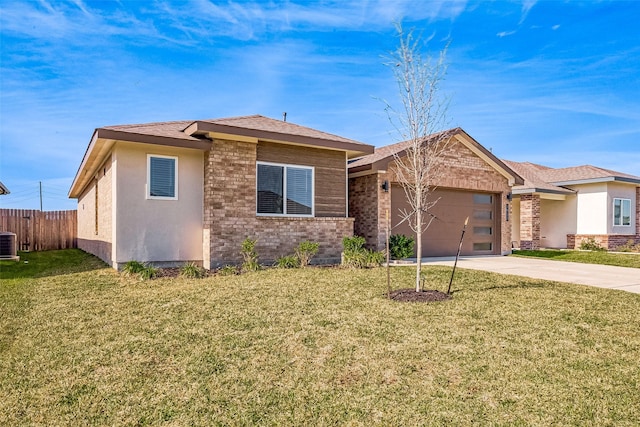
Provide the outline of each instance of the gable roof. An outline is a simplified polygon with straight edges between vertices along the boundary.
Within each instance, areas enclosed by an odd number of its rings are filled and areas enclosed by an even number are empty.
[[[606,169],[590,165],[562,168],[556,169],[527,162],[516,162],[505,160],[503,161],[525,178],[525,184],[514,188],[514,194],[545,193],[568,194],[574,194],[576,191],[563,186],[616,181],[640,185],[640,177]]]
[[[257,143],[259,140],[344,151],[350,157],[374,152],[373,146],[310,128],[258,115],[194,121],[176,121],[108,126],[95,129],[88,147],[69,191],[69,197],[74,198],[78,197],[106,156],[116,141],[122,141],[170,146],[202,150],[205,151],[211,149],[211,139],[233,139]]]
[[[524,183],[523,178],[506,164],[474,139],[461,128],[457,127],[439,132],[429,135],[424,139],[426,144],[432,143],[446,139],[453,138],[460,142],[485,161],[497,171],[508,179],[511,185]],[[412,140],[400,142],[383,147],[377,148],[373,154],[367,155],[349,162],[349,173],[354,173],[370,171],[385,170],[390,162],[396,158],[404,156],[406,151],[411,146]]]
[[[10,194],[10,192],[8,188],[1,182],[0,183],[0,195]]]

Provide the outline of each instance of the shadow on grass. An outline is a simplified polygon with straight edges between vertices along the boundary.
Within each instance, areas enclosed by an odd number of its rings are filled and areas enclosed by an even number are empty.
[[[45,277],[89,271],[105,268],[107,264],[92,255],[77,249],[68,249],[64,250],[60,250],[36,252],[19,252],[20,261],[0,261],[0,279],[23,279]]]

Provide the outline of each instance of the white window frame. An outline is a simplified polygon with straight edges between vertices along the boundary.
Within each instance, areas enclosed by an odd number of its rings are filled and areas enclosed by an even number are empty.
[[[178,157],[174,156],[161,155],[157,154],[147,154],[147,172],[146,195],[146,199],[153,200],[178,200],[178,187],[179,168]],[[151,182],[151,158],[160,158],[173,159],[175,162],[174,193],[174,197],[157,196],[153,196],[150,194]]]
[[[617,227],[630,227],[632,224],[632,218],[631,199],[623,198],[613,198],[613,225]],[[624,218],[624,205],[626,201],[629,205],[629,224],[623,224]],[[616,214],[615,210],[617,201],[620,201],[620,218],[619,216],[620,223],[616,223]]]
[[[279,217],[303,217],[307,218],[315,216],[315,168],[312,166],[308,166],[292,164],[276,163],[271,162],[257,161],[255,171],[256,175],[256,202],[255,211],[257,216],[270,217],[276,216]],[[277,213],[258,213],[258,169],[260,165],[283,167],[283,209],[285,212],[281,214]],[[286,214],[287,186],[287,168],[289,167],[301,169],[306,169],[311,171],[311,214]]]

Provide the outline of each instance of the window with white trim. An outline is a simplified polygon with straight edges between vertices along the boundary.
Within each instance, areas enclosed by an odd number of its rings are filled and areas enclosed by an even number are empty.
[[[614,222],[614,226],[627,226],[631,225],[631,199],[614,198],[614,213],[613,218]]]
[[[257,162],[257,215],[308,216],[314,216],[314,169],[311,167]]]
[[[178,182],[177,178],[178,162],[178,157],[155,155],[147,155],[147,199],[178,200]]]

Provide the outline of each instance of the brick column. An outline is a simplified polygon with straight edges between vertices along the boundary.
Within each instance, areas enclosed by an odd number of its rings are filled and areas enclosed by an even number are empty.
[[[640,242],[640,187],[636,187],[636,204],[635,217],[636,219],[635,224],[636,228],[635,230],[636,240]]]
[[[524,250],[536,250],[540,248],[540,196],[528,194],[526,195],[522,195],[520,201],[520,248]]]

